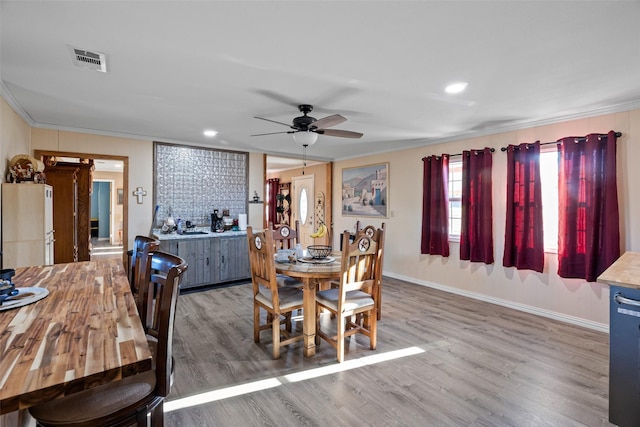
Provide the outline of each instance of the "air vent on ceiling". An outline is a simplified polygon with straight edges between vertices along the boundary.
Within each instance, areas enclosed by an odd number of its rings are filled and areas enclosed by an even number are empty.
[[[106,58],[105,54],[76,48],[68,46],[70,52],[72,56],[72,60],[75,65],[82,68],[86,68],[98,71],[105,72],[107,71],[106,64]]]

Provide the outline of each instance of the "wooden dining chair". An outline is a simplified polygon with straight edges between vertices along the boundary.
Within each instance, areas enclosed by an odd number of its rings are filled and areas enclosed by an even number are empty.
[[[292,325],[292,312],[303,307],[303,294],[301,289],[291,286],[279,286],[277,282],[274,254],[274,246],[273,234],[270,229],[263,231],[253,232],[252,227],[248,226],[247,235],[253,289],[254,329],[254,339],[255,343],[260,343],[260,332],[271,328],[272,334],[272,355],[274,360],[280,357],[280,347],[304,339],[302,334],[294,335]],[[265,323],[261,324],[261,309],[265,310],[267,314]],[[280,327],[284,322],[285,328]]]
[[[129,282],[131,286],[131,290],[134,295],[136,295],[138,291],[138,285],[139,281],[138,272],[138,263],[142,262],[143,269],[146,269],[149,254],[159,249],[160,244],[159,240],[145,236],[137,235],[134,240],[134,244],[129,261],[128,272]]]
[[[159,250],[160,244],[158,240],[144,236],[136,236],[131,259],[130,274],[130,282],[131,290],[134,296],[139,315],[143,322],[146,331],[148,321],[147,314],[150,309],[151,301],[147,297],[149,290],[149,280],[152,255]]]
[[[339,287],[320,291],[316,295],[316,345],[322,338],[336,348],[338,362],[343,362],[345,350],[345,338],[360,333],[369,337],[371,350],[375,349],[377,344],[377,325],[376,300],[378,296],[378,289],[382,274],[381,263],[382,252],[380,248],[384,246],[384,229],[377,229],[372,237],[364,233],[358,233],[354,242],[350,243],[350,234],[347,230],[343,235],[343,247],[341,263],[341,275]],[[331,335],[322,329],[321,317],[323,309],[329,312],[336,320],[336,335]]]
[[[382,268],[383,262],[384,244],[379,244],[378,247],[379,255],[376,261],[379,265],[377,266],[380,268],[379,281],[377,288],[377,295],[375,299],[376,303],[376,312],[377,320],[381,320],[382,288]],[[368,236],[373,239],[377,239],[379,237],[384,237],[384,233],[378,234],[376,233],[377,229],[374,225],[368,225],[363,228],[359,228],[360,223],[358,220],[357,225],[357,230],[355,235],[350,235],[350,242],[352,242],[356,239],[358,235],[363,234]],[[339,288],[339,282],[334,280],[331,284],[331,288]],[[384,221],[381,225],[381,229],[385,231],[385,224]]]
[[[295,249],[296,244],[299,243],[300,232],[299,229],[299,221],[295,221],[295,225],[293,228],[285,224],[274,227],[270,223],[270,227],[273,232],[273,236],[275,244],[276,251],[279,249]]]
[[[154,350],[153,361],[154,369],[44,403],[30,408],[29,412],[39,425],[45,427],[55,426],[80,427],[147,425],[147,418],[150,413],[151,427],[163,426],[164,419],[163,408],[164,398],[169,394],[173,369],[172,344],[176,308],[180,282],[188,266],[182,259],[174,255],[157,251],[152,255],[150,282],[157,291],[154,300],[152,322],[148,329],[148,333],[157,338],[157,345]]]

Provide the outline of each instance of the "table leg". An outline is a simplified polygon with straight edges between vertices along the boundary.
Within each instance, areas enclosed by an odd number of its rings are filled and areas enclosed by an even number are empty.
[[[303,326],[304,344],[303,353],[305,357],[310,357],[315,355],[315,343],[316,321],[315,299],[316,287],[317,285],[315,280],[311,278],[305,278],[303,282],[304,283],[303,292],[303,312],[304,310]]]

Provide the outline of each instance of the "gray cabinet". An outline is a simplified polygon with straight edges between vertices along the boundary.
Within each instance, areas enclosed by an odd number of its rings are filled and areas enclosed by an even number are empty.
[[[181,288],[186,288],[202,286],[250,278],[248,250],[246,236],[230,236],[226,237],[218,236],[211,238],[193,238],[162,240],[160,250],[180,256],[189,266],[182,280]]]
[[[219,274],[219,282],[224,282],[242,279],[250,277],[250,273],[247,240],[245,235],[241,237],[225,237],[217,239],[219,254],[216,259],[219,263],[219,267],[217,270]]]

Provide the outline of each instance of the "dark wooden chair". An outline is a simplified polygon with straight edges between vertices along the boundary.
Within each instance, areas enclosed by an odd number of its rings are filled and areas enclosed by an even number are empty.
[[[159,249],[160,243],[157,239],[139,235],[134,238],[134,245],[129,259],[128,272],[129,282],[131,286],[132,293],[137,296],[138,288],[138,283],[139,279],[137,275],[138,274],[137,267],[141,259],[143,263],[143,268],[146,268],[146,259],[148,258],[149,254]],[[146,257],[142,257],[143,253],[146,248]]]
[[[260,332],[271,328],[272,334],[272,355],[274,360],[280,357],[280,347],[303,339],[303,334],[294,335],[292,331],[291,318],[292,311],[303,308],[303,294],[301,289],[291,286],[279,286],[277,282],[274,254],[275,246],[271,229],[255,232],[248,226],[247,232],[253,289],[254,329],[254,339],[255,343],[260,343]],[[263,325],[260,320],[260,309],[267,311],[266,321]],[[285,329],[280,328],[284,322]]]
[[[151,323],[147,326],[148,334],[156,338],[158,345],[152,350],[155,369],[86,390],[30,408],[29,412],[40,426],[94,427],[101,426],[147,426],[147,418],[150,413],[151,426],[163,426],[164,421],[163,406],[164,398],[169,394],[173,370],[172,343],[176,307],[181,279],[188,266],[180,257],[161,252],[154,252],[151,264],[150,283],[156,290],[151,318]]]
[[[316,292],[316,343],[323,339],[336,348],[338,362],[342,362],[344,358],[345,346],[345,338],[358,333],[369,337],[371,350],[375,349],[377,344],[377,302],[379,285],[381,281],[382,269],[381,263],[384,243],[384,229],[377,229],[372,237],[364,233],[358,233],[354,241],[350,243],[350,234],[347,230],[343,234],[343,247],[341,263],[341,278],[338,287]],[[336,335],[331,335],[322,329],[321,315],[325,309],[336,319]]]

